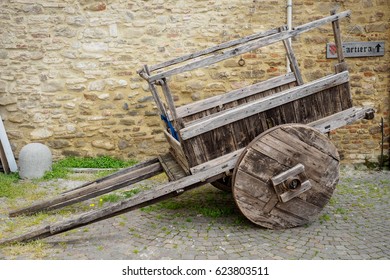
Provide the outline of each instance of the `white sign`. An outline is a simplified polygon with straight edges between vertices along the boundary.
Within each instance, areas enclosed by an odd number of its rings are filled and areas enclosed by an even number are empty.
[[[368,42],[346,42],[342,44],[343,53],[345,57],[363,57],[380,56],[384,56],[385,49],[385,45],[384,41],[370,41]],[[337,46],[333,43],[327,43],[326,50],[326,58],[337,58]]]

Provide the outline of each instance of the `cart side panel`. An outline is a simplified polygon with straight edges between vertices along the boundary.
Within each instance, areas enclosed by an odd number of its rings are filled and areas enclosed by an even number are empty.
[[[235,122],[202,134],[187,140],[181,140],[181,144],[188,161],[190,168],[197,165],[247,146],[257,135],[268,128],[265,118],[264,112],[258,115]],[[250,96],[227,103],[222,106],[219,106],[185,117],[186,122],[194,121],[210,115],[242,105],[285,90],[296,86],[296,82],[290,82],[290,83],[260,92]]]
[[[279,125],[289,123],[299,123],[306,124],[347,109],[352,107],[352,101],[349,86],[349,81],[315,93],[305,97],[239,120],[225,125],[185,140],[181,141],[182,148],[188,159],[189,166],[192,167],[203,163],[245,147],[258,135],[270,128]],[[247,99],[233,102],[223,109],[225,109],[229,106],[235,107],[245,103],[249,103],[257,98],[258,99],[287,89],[293,87],[293,83],[281,86],[266,92],[260,93],[256,96],[254,95]],[[192,118],[199,117],[208,116],[213,113],[212,109],[191,116]],[[218,110],[214,109],[214,112]]]

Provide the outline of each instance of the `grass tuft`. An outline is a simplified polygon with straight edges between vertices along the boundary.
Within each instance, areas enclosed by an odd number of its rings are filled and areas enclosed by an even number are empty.
[[[16,186],[16,184],[19,180],[20,179],[18,174],[17,173],[13,173],[9,174],[0,173],[0,197],[10,198],[11,199],[19,197],[24,195],[26,188],[20,186]]]
[[[63,159],[56,162],[52,165],[52,170],[45,173],[42,180],[50,180],[60,178],[66,178],[70,172],[69,168],[93,168],[102,169],[106,168],[115,169],[123,168],[131,166],[138,162],[135,160],[129,160],[125,161],[115,158],[108,156],[100,156],[95,158],[89,157],[68,157]]]

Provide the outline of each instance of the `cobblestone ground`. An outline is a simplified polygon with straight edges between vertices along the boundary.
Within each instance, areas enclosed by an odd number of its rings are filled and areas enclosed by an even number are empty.
[[[314,222],[303,227],[283,230],[269,230],[251,224],[236,210],[231,195],[221,192],[209,184],[162,203],[93,224],[37,242],[25,245],[0,246],[0,259],[176,259],[289,259],[390,259],[390,207],[390,171],[383,172],[344,170],[341,174],[340,182],[330,202]]]

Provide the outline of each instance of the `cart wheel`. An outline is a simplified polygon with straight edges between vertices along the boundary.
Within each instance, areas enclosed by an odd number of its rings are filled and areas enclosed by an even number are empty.
[[[288,124],[272,128],[264,132],[254,139],[246,148],[238,160],[233,174],[232,185],[233,196],[240,211],[252,222],[264,227],[274,229],[288,228],[306,224],[314,220],[331,198],[339,177],[339,156],[336,148],[329,139],[318,131],[308,126],[299,124]]]

